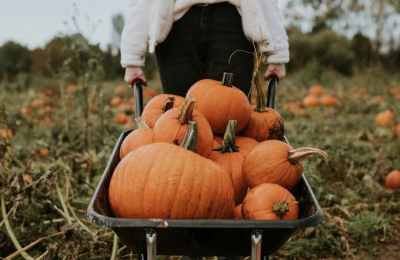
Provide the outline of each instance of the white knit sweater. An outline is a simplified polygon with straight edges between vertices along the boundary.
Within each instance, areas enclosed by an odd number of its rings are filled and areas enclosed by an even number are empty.
[[[144,58],[146,51],[153,52],[157,44],[164,41],[172,27],[173,22],[181,18],[189,9],[192,5],[199,4],[212,4],[227,1],[234,5],[238,10],[242,17],[242,23],[244,32],[249,41],[255,42],[259,51],[265,54],[264,63],[285,63],[289,62],[289,50],[288,39],[278,7],[277,0],[130,0],[128,18],[124,27],[121,40],[121,64],[123,67],[130,66],[144,66]]]

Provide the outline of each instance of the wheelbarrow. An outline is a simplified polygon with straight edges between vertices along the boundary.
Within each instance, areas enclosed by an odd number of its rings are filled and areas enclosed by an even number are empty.
[[[251,256],[251,260],[262,259],[268,259],[268,256],[276,252],[286,242],[296,230],[318,225],[323,219],[323,213],[304,174],[295,188],[291,191],[299,203],[299,218],[295,220],[253,220],[207,219],[130,219],[113,217],[108,200],[108,189],[111,177],[119,161],[119,152],[122,142],[132,130],[128,130],[121,134],[111,154],[107,165],[95,191],[87,210],[87,219],[96,224],[112,228],[117,235],[135,254],[139,254],[142,260],[149,259],[156,260],[157,255],[201,256],[242,257]],[[143,107],[142,85],[137,79],[133,85],[133,89],[135,101],[135,117],[141,116]],[[274,108],[275,104],[275,96],[278,80],[277,76],[272,76],[269,81],[268,87],[267,106]]]

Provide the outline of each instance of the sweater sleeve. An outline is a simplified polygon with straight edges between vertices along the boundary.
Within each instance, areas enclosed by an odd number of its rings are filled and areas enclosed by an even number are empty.
[[[147,51],[148,45],[148,33],[150,12],[153,0],[130,0],[128,15],[121,37],[121,63],[122,67],[133,66],[144,66],[144,58]]]
[[[262,8],[268,29],[271,35],[272,40],[274,48],[274,50],[272,51],[265,52],[264,63],[288,63],[290,59],[289,50],[288,37],[285,29],[283,23],[282,17],[279,9],[277,0],[261,0],[262,4]]]

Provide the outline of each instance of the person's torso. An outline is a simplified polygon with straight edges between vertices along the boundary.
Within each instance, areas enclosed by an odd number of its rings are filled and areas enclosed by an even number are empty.
[[[190,8],[190,7],[194,5],[215,4],[223,2],[228,2],[235,6],[238,10],[240,13],[240,0],[175,0],[174,3],[174,19],[172,20],[176,21],[182,17]]]

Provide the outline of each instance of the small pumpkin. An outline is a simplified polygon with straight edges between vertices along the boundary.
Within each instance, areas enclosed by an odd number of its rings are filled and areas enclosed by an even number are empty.
[[[335,106],[338,102],[338,98],[336,96],[330,95],[326,95],[322,96],[321,100],[321,104],[324,106]]]
[[[383,100],[384,102],[384,97],[382,96],[375,96],[373,100],[373,102],[377,104],[382,102]]]
[[[115,120],[116,123],[122,125],[128,122],[128,115],[125,113],[118,113]]]
[[[284,135],[284,125],[283,120],[279,113],[275,109],[266,107],[264,99],[264,93],[259,80],[257,71],[254,78],[256,93],[257,93],[256,100],[256,105],[251,107],[251,116],[248,122],[245,127],[239,134],[254,139],[259,142],[272,139],[279,140],[283,141]]]
[[[247,192],[247,186],[244,179],[242,171],[242,164],[245,157],[249,150],[250,150],[259,143],[253,139],[246,137],[239,136],[235,136],[236,120],[231,120],[228,124],[224,137],[225,138],[214,136],[214,148],[208,158],[218,164],[225,169],[227,173],[231,176],[234,190],[235,205],[241,204]]]
[[[115,97],[113,97],[110,101],[111,108],[112,107],[114,108],[117,107],[121,104],[123,103],[123,99],[121,97],[117,96]]]
[[[150,129],[144,120],[140,117],[139,117],[135,119],[135,120],[138,126],[138,128],[132,131],[124,140],[121,145],[119,156],[121,160],[122,159],[130,152],[135,150],[140,147],[145,145],[150,144],[153,142],[153,129]]]
[[[269,140],[260,143],[251,150],[248,153],[243,163],[243,174],[247,184],[251,189],[262,183],[276,183],[289,190],[293,189],[300,179],[303,171],[302,160],[313,154],[320,154],[326,158],[327,154],[323,151],[315,148],[311,148],[307,147],[295,149],[289,145],[283,142],[275,140]]]
[[[395,190],[399,190],[400,188],[400,171],[398,170],[393,170],[386,176],[385,180],[385,184],[386,188]]]
[[[386,110],[377,114],[375,118],[375,121],[378,126],[388,127],[389,126],[393,125],[393,120],[394,122],[395,115],[390,109]]]
[[[209,156],[213,147],[213,134],[210,126],[206,118],[198,111],[194,109],[196,98],[191,97],[186,99],[181,108],[172,108],[160,116],[154,127],[154,137],[153,135],[154,142],[165,142],[180,145],[182,142],[188,127],[189,121],[198,121],[198,140],[195,152],[205,157]]]
[[[303,106],[308,107],[315,107],[319,106],[319,101],[317,97],[313,95],[309,95],[305,97],[304,97],[302,101]]]
[[[324,92],[324,90],[322,86],[318,84],[317,85],[313,85],[309,90],[309,95],[312,95],[318,97],[323,96]]]
[[[141,116],[146,122],[150,128],[154,128],[154,126],[156,122],[160,116],[171,108],[175,107],[179,107],[184,103],[185,99],[183,97],[176,95],[166,94],[162,94],[154,97],[148,102],[144,108]]]
[[[233,217],[234,204],[232,183],[227,173],[217,164],[191,151],[196,145],[196,132],[195,123],[191,122],[183,143],[182,147],[167,143],[154,143],[143,146],[130,153],[120,161],[111,178],[108,193],[110,207],[114,216],[124,218],[136,218],[147,219],[151,218],[172,219],[227,219]]]
[[[270,183],[263,183],[251,189],[244,199],[242,206],[242,215],[244,219],[261,220],[293,220],[298,219],[299,213],[299,209],[298,204],[294,196],[286,189],[276,184]]]
[[[234,209],[234,213],[232,214],[234,214],[233,218],[236,219],[240,220],[243,219],[241,209],[242,211],[242,204],[237,205]]]
[[[233,73],[224,73],[223,81],[218,81],[210,79],[204,79],[197,82],[191,86],[187,93],[186,97],[196,97],[197,100],[195,108],[202,114],[203,114],[208,121],[212,129],[213,133],[224,135],[229,120],[237,120],[237,126],[236,131],[237,133],[244,129],[250,118],[251,112],[251,108],[250,103],[246,95],[239,89],[232,85],[233,79]]]

